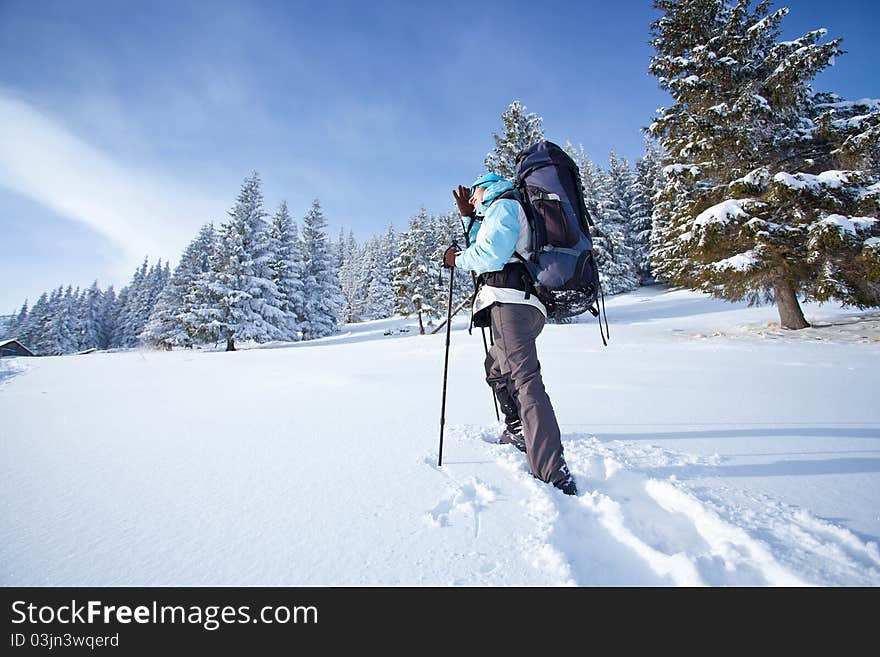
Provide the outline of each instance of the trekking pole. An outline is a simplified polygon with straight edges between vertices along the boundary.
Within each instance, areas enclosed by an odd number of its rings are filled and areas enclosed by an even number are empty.
[[[498,401],[493,389],[490,386],[490,392],[492,395],[493,403],[496,415],[496,421],[500,421],[500,415]],[[489,350],[487,343],[485,327],[481,326],[481,330],[484,347],[484,351],[487,359]],[[469,230],[465,228],[463,221],[460,220],[461,226],[463,230],[465,239],[466,247],[470,246]],[[471,272],[474,289],[474,294],[476,294],[477,288],[477,281],[475,273]],[[492,340],[491,331],[490,332],[490,341],[494,345],[494,340]],[[471,223],[473,223],[473,219],[471,219]]]
[[[445,416],[446,396],[448,368],[451,328],[453,291],[454,283],[454,269],[450,268],[450,279],[448,309],[446,332],[446,341],[444,367],[442,398],[440,425],[440,439],[439,446],[438,467],[442,467],[443,435],[444,437]],[[456,246],[454,242],[452,246]]]

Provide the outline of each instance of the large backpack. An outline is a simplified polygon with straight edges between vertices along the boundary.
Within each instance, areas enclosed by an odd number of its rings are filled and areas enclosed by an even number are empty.
[[[536,294],[547,309],[548,316],[554,319],[563,319],[589,311],[598,318],[597,299],[600,293],[599,273],[589,228],[593,223],[585,205],[579,169],[570,156],[556,144],[542,140],[517,154],[515,185],[532,231],[532,252],[528,260],[517,254],[529,273]]]

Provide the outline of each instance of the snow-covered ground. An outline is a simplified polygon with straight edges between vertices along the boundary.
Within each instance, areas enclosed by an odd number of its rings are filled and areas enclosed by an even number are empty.
[[[444,334],[420,338],[413,321],[396,319],[349,326],[340,336],[296,345],[271,345],[232,353],[201,351],[137,351],[32,359],[3,359],[0,371],[0,585],[282,585],[286,584],[651,585],[880,585],[880,405],[876,404],[880,351],[878,314],[807,305],[806,318],[825,326],[794,333],[779,330],[775,309],[729,304],[687,291],[650,287],[608,300],[611,344],[603,348],[595,321],[546,328],[538,343],[544,377],[563,429],[566,455],[582,494],[572,499],[530,477],[522,453],[493,443],[500,430],[482,374],[482,340],[464,331],[464,312],[452,335],[444,466],[437,468]]]

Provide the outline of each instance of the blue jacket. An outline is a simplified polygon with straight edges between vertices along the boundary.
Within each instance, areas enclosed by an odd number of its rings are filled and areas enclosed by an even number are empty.
[[[501,270],[513,255],[519,238],[520,226],[519,220],[520,204],[515,199],[506,199],[496,200],[498,196],[514,188],[508,180],[502,180],[487,187],[481,204],[476,210],[478,216],[484,214],[482,221],[474,221],[469,235],[470,246],[456,257],[456,267],[481,273]]]

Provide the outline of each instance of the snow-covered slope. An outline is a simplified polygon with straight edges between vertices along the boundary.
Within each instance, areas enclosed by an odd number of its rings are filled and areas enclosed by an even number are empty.
[[[807,305],[806,317],[825,326],[792,334],[775,328],[776,310],[724,303],[692,292],[652,287],[608,300],[612,342],[603,349],[595,322],[547,327],[538,342],[544,376],[564,433],[564,446],[582,495],[571,499],[529,476],[522,453],[493,443],[498,431],[490,394],[482,379],[482,341],[458,320],[452,338],[444,466],[436,467],[444,335],[420,337],[407,319],[351,325],[340,336],[294,345],[274,345],[235,352],[140,351],[33,359],[3,359],[0,371],[0,585],[343,584],[612,584],[673,585],[880,584],[880,412],[876,400],[880,355],[880,319],[875,315]]]

